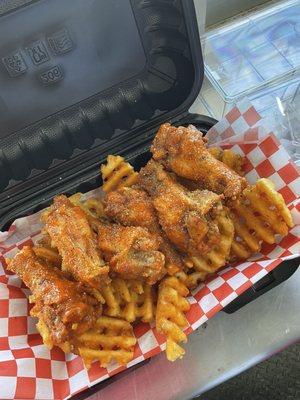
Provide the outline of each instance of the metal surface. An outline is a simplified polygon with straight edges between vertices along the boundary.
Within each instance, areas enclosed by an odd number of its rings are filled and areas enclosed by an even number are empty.
[[[289,347],[278,354],[231,379],[225,383],[213,389],[198,398],[201,400],[255,400],[299,400],[300,396],[300,342]]]
[[[144,366],[123,377],[109,385],[88,399],[93,400],[102,400],[112,398],[120,400],[146,400],[150,399],[163,400],[189,399],[208,390],[274,354],[290,344],[300,340],[300,269],[285,282],[235,313],[230,315],[220,312],[204,326],[190,336],[186,347],[186,354],[183,359],[174,363],[168,362],[164,354],[160,354]]]

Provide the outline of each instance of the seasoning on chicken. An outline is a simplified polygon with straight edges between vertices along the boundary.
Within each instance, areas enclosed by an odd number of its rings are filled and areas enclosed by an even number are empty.
[[[166,269],[171,275],[183,269],[184,265],[180,255],[172,245],[166,235],[161,228],[153,205],[150,198],[147,193],[139,188],[125,187],[107,194],[104,201],[104,211],[107,216],[117,222],[125,226],[140,226],[148,229],[150,233],[159,235],[161,238],[159,249],[165,256]]]
[[[166,273],[165,264],[165,256],[158,250],[160,245],[160,236],[149,233],[147,229],[139,227],[126,227],[116,224],[107,224],[100,222],[98,225],[98,241],[99,247],[102,252],[105,259],[109,264],[111,272],[124,279],[140,279],[144,280],[151,285],[155,283],[163,277]]]
[[[220,238],[220,233],[217,224],[214,220],[214,215],[217,211],[218,207],[222,207],[220,203],[221,196],[207,190],[197,190],[190,192],[178,183],[164,170],[162,166],[155,161],[151,160],[140,172],[139,179],[139,184],[149,193],[152,198],[154,206],[158,214],[160,224],[171,242],[175,244],[181,252],[185,252],[191,256],[197,256],[209,251],[213,245],[217,243]]]
[[[236,198],[247,185],[246,180],[235,172],[222,162],[216,159],[209,151],[206,147],[201,133],[193,127],[186,128],[181,126],[177,128],[167,123],[160,127],[151,147],[152,154],[154,159],[159,162],[167,169],[184,178],[199,182],[201,188],[207,189],[219,194],[224,194],[225,198]]]
[[[25,246],[13,259],[8,262],[8,269],[19,275],[19,276],[32,292],[32,296],[30,296],[30,301],[36,303],[31,311],[31,315],[39,318],[39,322],[42,326],[46,326],[48,339],[46,344],[50,346],[59,345],[69,340],[74,336],[82,333],[91,327],[96,320],[101,314],[101,306],[96,299],[87,294],[82,283],[73,282],[66,279],[61,271],[48,265],[44,260],[38,258],[31,247]]]
[[[101,258],[97,246],[97,241],[96,236],[91,229],[86,213],[79,207],[73,204],[65,195],[61,195],[54,198],[53,205],[43,214],[42,219],[45,223],[45,229],[51,239],[52,247],[56,247],[62,258],[62,270],[71,274],[75,279],[95,288],[99,288],[100,285],[107,280],[109,268]]]

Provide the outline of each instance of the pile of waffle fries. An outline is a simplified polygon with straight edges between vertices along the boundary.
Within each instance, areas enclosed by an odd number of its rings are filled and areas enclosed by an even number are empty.
[[[78,281],[84,284],[82,291],[98,303],[96,314],[92,322],[83,329],[81,323],[73,322],[66,340],[54,341],[48,322],[39,311],[34,314],[39,320],[37,326],[45,344],[51,347],[56,344],[66,353],[71,352],[81,356],[87,368],[96,360],[104,367],[113,360],[124,365],[133,359],[135,340],[133,326],[140,321],[147,323],[155,323],[157,331],[166,336],[166,353],[168,360],[173,361],[184,356],[184,350],[179,343],[188,341],[184,329],[188,327],[185,314],[189,309],[188,295],[199,283],[229,263],[246,259],[253,254],[259,252],[263,243],[274,243],[277,235],[285,236],[293,225],[291,215],[281,195],[277,193],[272,182],[267,179],[260,179],[253,185],[246,183],[238,194],[227,199],[220,192],[218,202],[210,208],[211,214],[207,218],[208,212],[203,210],[203,217],[206,224],[212,224],[218,235],[218,240],[209,242],[202,252],[185,254],[181,248],[176,248],[163,224],[157,228],[147,228],[147,219],[144,224],[134,223],[135,227],[139,226],[142,231],[154,236],[155,229],[160,229],[162,238],[167,238],[181,259],[182,267],[169,269],[161,267],[160,275],[154,283],[151,275],[132,276],[132,271],[126,276],[127,267],[126,260],[139,254],[137,264],[145,262],[144,257],[147,251],[142,249],[138,239],[134,243],[134,250],[127,253],[123,248],[116,246],[116,253],[105,259],[105,251],[101,251],[104,238],[98,237],[99,248],[97,252],[103,271],[107,268],[108,272],[98,275],[90,286],[79,278],[81,271],[72,274],[72,266],[66,266],[64,262],[66,254],[60,251],[60,246],[55,246],[47,230],[47,222],[43,239],[32,248],[36,258],[35,261],[43,264],[45,268],[52,268],[57,271],[62,280]],[[86,220],[92,231],[92,238],[96,237],[100,224],[110,224],[124,227],[120,221],[112,220],[105,210],[105,197],[124,188],[133,188],[137,190],[148,191],[139,184],[139,173],[120,156],[109,155],[106,164],[101,166],[104,198],[91,198],[86,200],[80,192],[68,198],[73,212]],[[243,158],[229,150],[223,150],[215,147],[207,150],[218,163],[241,177],[243,176]],[[189,197],[194,200],[192,188],[197,187],[197,182],[190,183],[187,176],[176,176],[176,171],[166,169],[165,173],[170,175],[176,185],[186,185],[183,190],[189,190]],[[160,243],[151,253],[151,257],[158,252],[164,252]],[[211,190],[198,182],[201,190],[205,193]],[[7,260],[8,268],[16,272],[13,268],[13,261]],[[79,243],[76,250],[81,251],[86,244]],[[122,270],[112,268],[122,261]],[[123,235],[133,227],[129,222]],[[37,302],[32,288],[28,285],[33,292],[31,302]],[[46,210],[44,219],[48,218],[49,210]],[[149,199],[155,203],[149,190]],[[167,263],[167,253],[162,257]],[[187,227],[182,227],[192,236]],[[62,211],[54,208],[53,213]],[[154,207],[157,214],[161,211]],[[127,212],[131,213],[130,206]]]

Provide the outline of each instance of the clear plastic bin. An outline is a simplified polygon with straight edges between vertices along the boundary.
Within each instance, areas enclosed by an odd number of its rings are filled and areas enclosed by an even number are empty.
[[[300,68],[300,0],[283,1],[276,5],[237,20],[220,28],[208,32],[203,39],[203,44],[206,76],[217,93],[208,85],[201,93],[204,103],[210,108],[212,104],[218,102],[220,107],[214,113],[217,118],[221,117],[240,99],[246,96],[252,99],[257,92],[262,94],[265,87],[273,86],[277,82],[288,81]]]
[[[281,141],[290,154],[295,163],[300,167],[300,104],[300,79],[299,79],[297,87],[298,88],[294,87],[295,91],[292,98],[288,98],[287,100],[283,101],[282,108],[282,117],[278,121],[277,126],[274,127],[274,131],[276,131]]]
[[[296,164],[300,166],[300,76],[300,72],[291,79],[281,81],[248,95],[250,101],[262,117],[266,119],[268,126],[276,135],[281,141],[292,157]],[[201,112],[218,119],[222,117],[224,110],[224,104],[215,88],[206,80],[203,85],[203,89],[199,97],[199,104],[201,104]]]

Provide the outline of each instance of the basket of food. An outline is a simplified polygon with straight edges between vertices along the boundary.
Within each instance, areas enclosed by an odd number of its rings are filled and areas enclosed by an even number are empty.
[[[153,157],[138,171],[120,155],[109,155],[106,163],[101,165],[102,187],[86,194],[57,195],[49,207],[14,224],[2,243],[4,266],[16,275],[3,275],[7,280],[8,299],[4,301],[10,311],[18,303],[24,315],[18,317],[8,314],[9,336],[16,337],[35,322],[40,337],[33,333],[19,337],[19,354],[30,356],[2,362],[2,366],[24,364],[23,369],[29,361],[49,366],[49,376],[37,368],[35,372],[51,382],[52,393],[59,398],[72,393],[73,379],[77,379],[77,390],[94,384],[164,350],[170,362],[183,357],[185,348],[180,344],[187,341],[188,335],[283,261],[297,256],[297,229],[294,225],[292,214],[296,215],[298,175],[286,152],[271,133],[260,138],[257,127],[222,139],[222,146],[207,146],[207,139],[194,126],[180,127],[164,124],[159,129],[150,148]],[[64,380],[53,377],[53,366],[63,365],[70,375]],[[273,164],[279,163],[272,180],[266,167],[271,158]],[[218,131],[220,123],[208,132],[207,138],[223,137]],[[277,175],[288,180],[278,192],[274,180]],[[28,298],[32,307],[28,315],[26,292],[19,277],[32,292]],[[26,378],[16,377],[17,390],[22,390],[17,384]],[[257,153],[265,155],[258,162]],[[35,385],[41,380],[37,374]],[[14,354],[14,344],[10,351]]]
[[[30,85],[35,72],[46,74],[45,63],[59,62],[60,79],[44,86],[43,80],[34,81],[33,89],[52,106],[47,115],[43,107],[24,115],[24,121],[7,119],[1,136],[0,217],[0,260],[1,266],[0,307],[0,396],[4,399],[66,399],[165,350],[168,360],[174,361],[185,356],[184,344],[193,331],[287,259],[296,259],[299,255],[299,174],[287,153],[272,132],[268,132],[254,108],[245,101],[231,110],[221,122],[208,126],[206,117],[191,118],[186,111],[201,88],[203,69],[193,6],[189,1],[167,2],[148,1],[108,2],[102,10],[103,29],[115,44],[124,68],[110,67],[114,54],[105,59],[107,86],[93,72],[90,61],[99,62],[105,42],[95,27],[83,35],[79,25],[83,2],[76,0],[72,11],[65,1],[61,10],[66,26],[62,27],[50,2],[37,2],[21,9],[7,10],[2,15],[8,20],[19,15],[42,15],[53,22],[44,32],[39,24],[39,43],[35,40],[30,47],[44,53],[43,66],[29,64],[32,51],[25,55],[22,46],[32,39],[33,31],[19,46],[24,69],[18,78],[20,85]],[[82,69],[89,72],[85,86],[66,77],[76,75],[73,58],[77,51],[82,53]],[[140,61],[133,66],[119,42],[121,32],[131,38],[128,52]],[[101,6],[88,4],[91,22],[99,13]],[[94,59],[86,47],[92,42],[100,47]],[[106,22],[119,17],[119,32]],[[15,75],[10,75],[11,90],[16,86]],[[32,105],[31,98],[23,104],[26,109]]]

